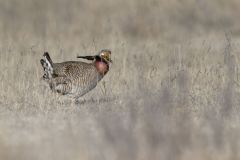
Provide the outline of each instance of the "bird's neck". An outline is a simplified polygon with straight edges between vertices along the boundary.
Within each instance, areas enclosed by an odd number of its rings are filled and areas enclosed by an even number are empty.
[[[99,74],[104,75],[108,72],[109,68],[109,64],[107,62],[100,60],[97,59],[94,63],[95,63],[95,66]]]

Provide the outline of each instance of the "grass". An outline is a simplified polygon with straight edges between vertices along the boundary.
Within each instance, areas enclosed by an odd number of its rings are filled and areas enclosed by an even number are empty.
[[[224,1],[201,1],[185,0],[180,2],[173,0],[168,2],[162,1],[119,1],[107,0],[94,2],[72,0],[44,1],[25,0],[25,2],[14,0],[5,1],[0,0],[0,69],[0,159],[45,159],[123,159],[127,160],[164,159],[168,160],[179,159],[220,159],[239,159],[238,149],[240,145],[239,109],[240,84],[239,75],[240,47],[238,22],[239,4],[238,0]],[[77,55],[93,54],[104,48],[111,49],[113,54],[113,63],[109,72],[93,91],[80,99],[80,103],[75,104],[67,97],[53,94],[41,79],[42,69],[39,62],[44,51],[48,51],[55,62],[75,60]]]

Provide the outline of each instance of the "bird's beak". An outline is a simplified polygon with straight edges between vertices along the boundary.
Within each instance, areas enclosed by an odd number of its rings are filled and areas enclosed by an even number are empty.
[[[111,59],[102,58],[107,62],[113,63]]]

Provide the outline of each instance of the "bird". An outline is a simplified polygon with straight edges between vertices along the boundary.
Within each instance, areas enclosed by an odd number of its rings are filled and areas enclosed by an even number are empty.
[[[96,55],[90,56],[77,56],[77,58],[85,59],[92,62],[89,63],[81,61],[67,61],[59,63],[54,63],[50,57],[49,52],[44,52],[43,57],[40,61],[43,68],[44,73],[42,79],[47,82],[51,90],[56,93],[63,95],[68,95],[72,97],[76,100],[84,95],[96,87],[98,83],[108,72],[110,68],[110,63],[112,63],[111,56],[111,51],[107,49],[100,50]]]

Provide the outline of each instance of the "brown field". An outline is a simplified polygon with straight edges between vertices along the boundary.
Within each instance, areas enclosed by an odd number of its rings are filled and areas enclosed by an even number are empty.
[[[240,41],[240,0],[165,0],[124,0],[120,1],[110,0],[95,1],[81,0],[0,0],[0,149],[0,160],[7,160],[144,160],[235,160],[240,159]],[[78,103],[74,103],[70,98],[53,94],[41,79],[42,69],[39,62],[44,51],[48,51],[55,62],[75,60],[77,55],[93,54],[104,48],[112,50],[114,62],[110,71],[98,85],[95,89],[80,99]]]

